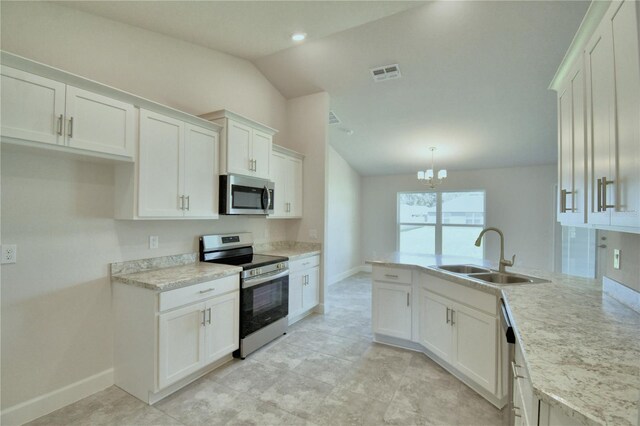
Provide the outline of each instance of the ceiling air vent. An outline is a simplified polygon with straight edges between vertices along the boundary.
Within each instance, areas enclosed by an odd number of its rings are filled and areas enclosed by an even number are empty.
[[[333,111],[329,111],[329,124],[331,125],[340,123],[340,119],[337,117]]]
[[[378,82],[392,79],[396,79],[401,77],[401,75],[398,64],[391,64],[393,65],[388,65],[380,67],[375,68],[370,70],[373,78],[375,82]]]

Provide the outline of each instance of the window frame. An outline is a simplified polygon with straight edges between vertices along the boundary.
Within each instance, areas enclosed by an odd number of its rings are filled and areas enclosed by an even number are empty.
[[[443,227],[479,227],[486,228],[487,202],[487,194],[485,189],[477,189],[475,190],[446,190],[408,191],[399,191],[396,195],[396,251],[400,252],[400,229],[403,225],[426,226],[433,226],[435,229],[435,241],[434,256],[442,256],[442,241]],[[479,192],[483,193],[483,212],[484,216],[482,224],[444,224],[442,220],[442,193],[462,193],[464,192]],[[433,224],[428,223],[406,222],[400,222],[400,196],[403,194],[424,194],[427,193],[436,193],[436,222]],[[486,248],[486,244],[482,244],[482,259],[485,259]]]

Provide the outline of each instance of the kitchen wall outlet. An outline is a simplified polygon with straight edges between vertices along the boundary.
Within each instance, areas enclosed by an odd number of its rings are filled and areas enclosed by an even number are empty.
[[[1,263],[4,264],[13,264],[17,262],[17,245],[3,244],[1,250],[2,254]]]
[[[312,239],[317,239],[318,237],[317,229],[309,229],[309,237]]]
[[[158,236],[150,236],[149,239],[149,249],[157,249],[159,243]]]
[[[620,268],[620,264],[621,258],[620,260],[621,254],[621,250],[619,249],[614,249],[614,254],[613,259],[614,263],[613,265],[614,269],[619,270]]]

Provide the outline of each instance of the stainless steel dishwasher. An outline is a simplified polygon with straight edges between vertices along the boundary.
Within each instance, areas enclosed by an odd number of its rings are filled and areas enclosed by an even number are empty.
[[[513,395],[514,391],[513,386],[514,377],[512,368],[510,368],[515,359],[515,334],[513,330],[512,323],[507,308],[503,299],[501,297],[501,310],[500,314],[502,331],[508,347],[508,354],[507,365],[508,377],[507,384],[508,394],[507,411],[506,415],[503,415],[503,421],[505,425],[512,426],[515,424],[515,417],[513,401]]]

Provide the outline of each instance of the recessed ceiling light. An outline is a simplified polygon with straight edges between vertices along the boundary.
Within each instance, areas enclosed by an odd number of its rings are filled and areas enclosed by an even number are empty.
[[[302,41],[306,38],[306,33],[299,32],[295,32],[297,33],[292,34],[291,38],[292,40],[297,42]]]

